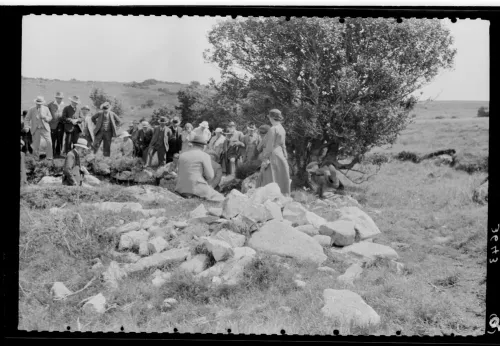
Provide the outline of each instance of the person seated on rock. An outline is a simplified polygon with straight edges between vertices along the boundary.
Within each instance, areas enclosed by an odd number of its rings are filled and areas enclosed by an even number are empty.
[[[178,165],[178,175],[175,192],[184,197],[190,197],[195,196],[214,201],[220,201],[224,200],[224,196],[213,189],[208,182],[215,178],[214,170],[212,166],[211,159],[209,155],[203,151],[204,147],[207,143],[203,136],[198,135],[191,140],[192,148],[180,154]]]
[[[21,186],[23,186],[27,184],[27,180],[25,162],[25,153],[23,152],[23,148],[25,144],[23,140],[21,138],[21,148],[20,146],[21,152]]]
[[[72,150],[68,152],[64,163],[62,181],[62,185],[75,186],[81,186],[83,182],[83,175],[88,174],[88,172],[85,167],[81,166],[80,162],[80,158],[84,155],[88,148],[87,140],[80,137],[74,145]]]
[[[128,157],[132,157],[134,150],[134,144],[132,140],[131,141],[131,136],[127,131],[123,131],[118,138],[124,139],[123,140],[123,141],[120,145],[120,149],[119,149],[122,155]]]

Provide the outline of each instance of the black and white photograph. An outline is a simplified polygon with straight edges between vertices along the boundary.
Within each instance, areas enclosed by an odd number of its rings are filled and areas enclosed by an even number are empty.
[[[260,334],[339,335],[474,336],[485,335],[488,234],[488,184],[490,76],[490,21],[481,19],[349,17],[182,16],[40,15],[23,15],[22,32],[18,330],[27,331],[151,332]]]

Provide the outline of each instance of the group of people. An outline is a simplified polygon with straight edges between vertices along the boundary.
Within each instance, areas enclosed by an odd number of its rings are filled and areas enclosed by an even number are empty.
[[[156,153],[159,167],[166,165],[178,176],[175,191],[183,196],[193,195],[211,200],[222,200],[223,196],[216,190],[224,174],[233,176],[239,164],[260,160],[261,164],[257,186],[264,186],[271,182],[277,182],[284,194],[290,194],[290,178],[285,141],[286,132],[281,124],[283,118],[280,111],[275,109],[270,111],[268,117],[270,125],[262,125],[257,129],[254,124],[250,124],[244,133],[237,130],[234,122],[229,123],[225,132],[220,128],[216,128],[214,132],[210,132],[208,121],[202,121],[196,129],[190,122],[181,127],[180,117],[173,117],[171,121],[164,117],[160,118],[158,126],[153,127],[146,121],[134,121],[128,130],[117,136],[121,123],[120,119],[111,109],[110,102],[104,102],[97,113],[91,116],[89,106],[79,107],[80,103],[78,96],[69,97],[70,104],[65,107],[62,92],[57,92],[54,100],[46,104],[42,96],[35,98],[35,106],[24,112],[21,118],[21,184],[26,183],[26,175],[24,167],[24,155],[29,153],[39,160],[41,137],[46,141],[46,159],[51,160],[64,154],[63,185],[81,185],[84,174],[89,174],[80,164],[80,157],[90,148],[95,154],[103,143],[103,155],[109,157],[111,153],[111,141],[116,137],[123,139],[120,148],[122,155],[140,157],[146,167],[152,165],[152,158]]]

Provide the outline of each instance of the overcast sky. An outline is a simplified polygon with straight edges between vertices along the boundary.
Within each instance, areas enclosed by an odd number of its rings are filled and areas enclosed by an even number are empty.
[[[219,71],[215,66],[205,63],[202,54],[205,49],[210,48],[207,38],[208,30],[222,17],[188,17],[122,16],[27,16],[23,18],[22,76],[67,80],[74,78],[78,80],[111,81],[125,82],[140,81],[151,78],[167,81],[186,83],[195,80],[205,84],[212,78],[219,81]],[[454,70],[441,73],[433,83],[424,88],[422,98],[431,98],[439,100],[489,100],[489,22],[480,20],[459,20],[454,24],[445,20],[454,37],[457,50]]]

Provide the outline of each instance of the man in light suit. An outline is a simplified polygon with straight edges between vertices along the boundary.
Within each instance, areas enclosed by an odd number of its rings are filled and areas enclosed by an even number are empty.
[[[178,176],[175,191],[182,196],[189,197],[193,195],[212,201],[224,201],[224,196],[213,189],[209,182],[210,181],[214,186],[216,181],[214,181],[215,175],[210,156],[202,150],[207,143],[202,134],[194,137],[191,142],[193,146],[187,151],[180,153],[178,165]]]
[[[64,124],[65,138],[65,154],[72,150],[72,146],[76,143],[83,129],[84,118],[79,109],[77,108],[80,101],[78,96],[74,96],[69,98],[72,104],[65,107],[62,112],[61,120]]]
[[[111,106],[109,102],[104,102],[101,106],[102,111],[99,112],[92,116],[92,122],[96,125],[94,129],[94,134],[95,136],[93,146],[94,154],[96,154],[102,142],[104,141],[103,150],[103,154],[106,158],[110,156],[112,138],[117,136],[117,131],[121,123],[120,119],[114,112],[110,111]]]
[[[169,149],[169,140],[172,136],[172,131],[166,126],[168,122],[165,117],[161,117],[159,121],[159,126],[154,129],[153,136],[149,146],[149,156],[148,165],[156,152],[158,156],[158,163],[159,167],[164,165],[167,153]]]
[[[33,151],[35,159],[39,160],[39,153],[41,137],[45,138],[46,144],[46,159],[51,160],[53,159],[52,143],[51,138],[51,131],[49,123],[52,119],[52,116],[48,107],[44,105],[45,101],[42,96],[38,96],[35,100],[36,106],[31,108],[25,118],[25,128],[32,132],[33,140]]]

